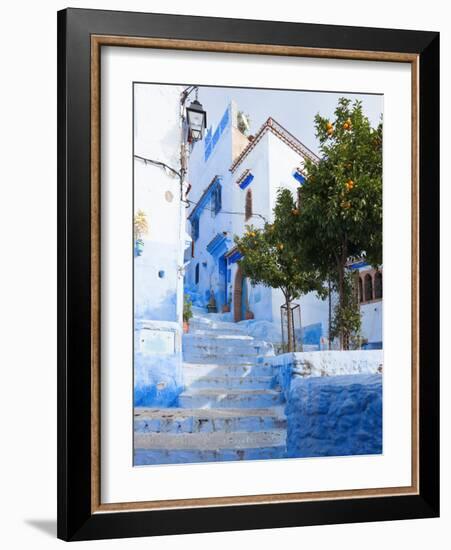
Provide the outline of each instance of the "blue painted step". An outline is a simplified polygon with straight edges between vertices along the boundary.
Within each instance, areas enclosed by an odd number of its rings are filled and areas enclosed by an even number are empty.
[[[271,407],[279,405],[283,402],[283,397],[281,392],[277,390],[239,390],[217,389],[204,389],[202,390],[189,390],[182,393],[179,397],[179,406],[183,408],[202,408],[206,407],[215,408],[222,408],[226,407],[233,408],[239,407],[246,408],[260,408]]]
[[[273,376],[273,369],[272,365],[260,363],[262,364],[245,363],[239,364],[235,363],[227,365],[216,363],[189,363],[185,362],[183,365],[183,371],[186,381],[205,376],[232,377],[242,377]]]
[[[271,389],[275,386],[275,377],[271,376],[228,376],[220,377],[212,373],[211,375],[195,378],[185,377],[185,383],[188,388],[195,389],[216,389]]]
[[[262,409],[183,409],[179,408],[163,409],[135,408],[134,419],[134,427],[135,433],[198,433],[255,431],[265,431],[286,429],[286,419],[282,406]]]
[[[274,430],[273,431],[251,432],[173,434],[135,433],[134,446],[135,450],[134,465],[151,464],[180,463],[214,461],[246,460],[283,457],[286,451],[286,430]]]

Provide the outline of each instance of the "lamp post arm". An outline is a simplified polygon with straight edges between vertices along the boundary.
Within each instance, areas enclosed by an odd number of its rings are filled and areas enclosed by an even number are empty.
[[[155,160],[140,156],[135,154],[134,158],[141,160],[146,164],[148,163],[168,170],[175,175],[180,178],[181,178],[181,173],[175,169],[163,162]]]

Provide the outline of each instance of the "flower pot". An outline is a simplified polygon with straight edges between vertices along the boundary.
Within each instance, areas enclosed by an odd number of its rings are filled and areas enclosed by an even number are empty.
[[[144,242],[140,239],[139,239],[135,241],[135,256],[141,256],[144,248]]]
[[[183,324],[183,331],[185,334],[189,332],[189,323],[188,321],[184,321]]]
[[[231,309],[229,304],[225,304],[224,306],[223,304],[222,311],[224,313],[228,313],[232,310]]]
[[[254,319],[254,315],[253,312],[248,310],[247,312],[246,310],[245,318],[246,320],[250,320]]]

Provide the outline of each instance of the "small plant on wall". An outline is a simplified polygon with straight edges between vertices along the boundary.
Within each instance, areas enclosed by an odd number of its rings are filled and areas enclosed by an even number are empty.
[[[134,217],[134,239],[135,243],[134,246],[135,256],[139,256],[142,254],[144,246],[143,236],[148,233],[148,227],[147,216],[143,210],[138,210]]]
[[[186,334],[189,330],[189,322],[193,315],[192,310],[192,303],[191,299],[189,295],[185,294],[184,296],[183,313],[183,329]]]
[[[239,111],[237,115],[237,126],[239,130],[242,134],[246,136],[249,134],[250,126],[250,119],[249,115],[244,113],[243,111]]]

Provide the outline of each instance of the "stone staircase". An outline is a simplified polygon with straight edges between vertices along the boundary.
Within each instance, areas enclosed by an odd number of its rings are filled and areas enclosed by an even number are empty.
[[[238,324],[215,320],[217,316],[196,312],[190,324],[190,332],[183,337],[184,362],[183,366],[185,390],[179,397],[178,407],[162,409],[135,408],[135,465],[277,458],[284,457],[286,450],[286,422],[283,397],[270,365],[258,361],[256,357],[272,353],[271,345],[266,342],[255,340]]]

